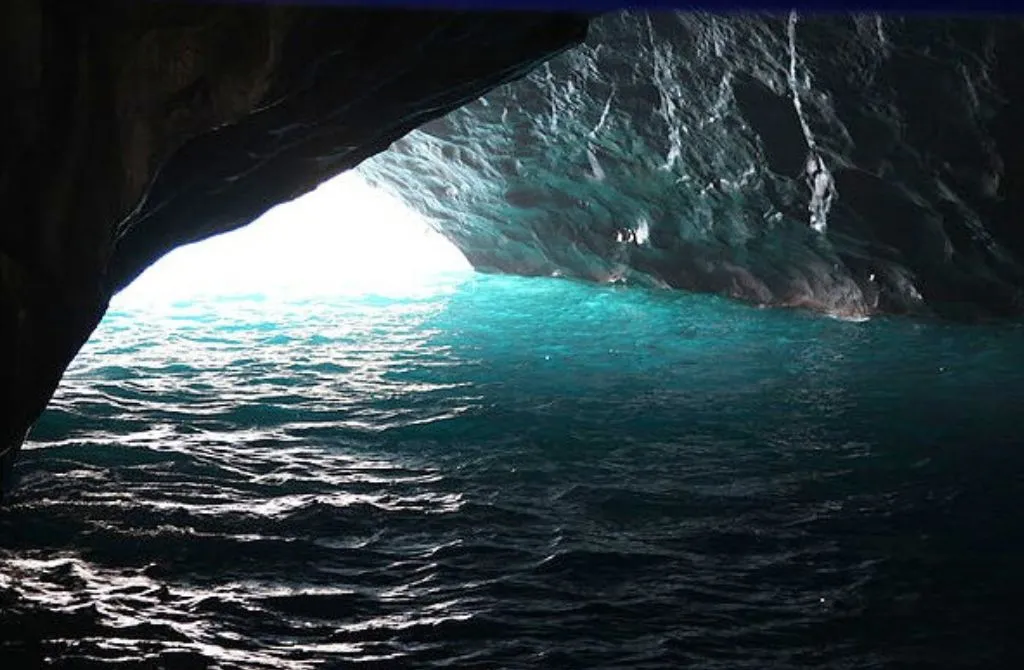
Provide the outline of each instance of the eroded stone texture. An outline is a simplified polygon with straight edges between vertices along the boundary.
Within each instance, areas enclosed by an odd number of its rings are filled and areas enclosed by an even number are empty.
[[[586,19],[570,16],[423,13],[64,0],[4,0],[0,10],[0,303],[0,473],[115,292],[172,247],[237,227],[379,151],[420,125],[364,171],[418,207],[483,270],[576,276],[599,281],[630,281],[720,293],[757,304],[800,306],[851,317],[878,312],[916,312],[970,318],[1022,313],[1024,233],[1019,220],[1024,196],[1024,74],[1024,28],[1020,22],[882,17],[714,16],[678,13],[609,15],[597,20],[585,45],[532,69],[585,36]]]
[[[607,15],[595,21],[586,44],[551,61],[526,77],[410,134],[366,169],[370,177],[418,206],[480,269],[529,274],[560,274],[601,281],[633,281],[719,293],[757,304],[799,306],[849,316],[886,312],[917,312],[972,318],[1022,313],[1024,230],[1021,225],[1024,171],[1020,119],[1024,119],[1024,24],[1018,21],[854,16],[714,16],[680,13]]]
[[[411,129],[513,79],[585,36],[586,19],[569,15],[439,13],[342,9],[62,0],[7,0],[0,4],[0,270],[0,392],[4,397],[0,431],[0,474],[9,470],[12,454],[48,400],[68,363],[101,318],[110,295],[173,247],[246,224],[277,203],[293,198],[383,149]]]

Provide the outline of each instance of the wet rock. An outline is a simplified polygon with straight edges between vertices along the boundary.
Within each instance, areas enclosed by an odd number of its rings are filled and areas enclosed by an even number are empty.
[[[1024,174],[1019,118],[1024,111],[1024,77],[1016,65],[1024,54],[1024,23],[1018,21],[860,16],[717,16],[683,13],[628,13],[595,19],[585,44],[550,61],[526,77],[408,135],[366,169],[373,178],[422,210],[480,269],[513,273],[566,275],[601,281],[628,281],[718,293],[756,304],[804,307],[847,316],[903,311],[972,319],[1022,314],[1024,228],[1020,224]]]

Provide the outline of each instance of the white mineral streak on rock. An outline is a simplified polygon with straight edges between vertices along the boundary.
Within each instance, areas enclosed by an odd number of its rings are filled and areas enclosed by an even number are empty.
[[[827,227],[827,218],[836,193],[833,178],[824,160],[818,152],[813,134],[804,114],[800,93],[800,86],[797,75],[796,26],[799,18],[796,10],[790,12],[788,24],[789,62],[788,79],[793,99],[794,107],[809,149],[809,153],[806,165],[806,175],[811,194],[811,199],[808,207],[810,212],[809,225],[817,232],[824,233]]]

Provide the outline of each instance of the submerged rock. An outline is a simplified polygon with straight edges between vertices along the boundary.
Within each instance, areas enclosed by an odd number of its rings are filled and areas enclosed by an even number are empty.
[[[426,214],[480,269],[513,273],[566,275],[601,281],[630,281],[723,294],[755,304],[797,306],[853,317],[882,312],[917,312],[969,318],[1019,314],[1023,311],[1022,136],[1015,123],[1024,113],[1024,77],[1018,69],[1024,50],[1024,23],[1012,21],[861,16],[716,16],[681,13],[625,13],[595,19],[585,44],[547,63],[527,76],[407,135],[365,170],[373,180],[395,191]]]

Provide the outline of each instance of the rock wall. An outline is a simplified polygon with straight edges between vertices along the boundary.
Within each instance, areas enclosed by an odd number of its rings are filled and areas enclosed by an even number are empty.
[[[846,316],[909,312],[969,319],[1022,314],[1024,231],[1022,226],[1024,109],[1024,25],[1021,21],[857,16],[719,16],[665,12],[608,15],[594,21],[586,44],[551,61],[527,76],[411,133],[369,167],[369,176],[422,210],[480,269],[515,273],[565,275],[600,281],[628,281],[718,293],[760,305],[800,306]]]
[[[761,305],[801,306],[849,317],[897,311],[979,319],[1024,313],[1024,230],[1020,222],[1024,193],[1024,73],[1024,23],[1012,21],[863,16],[714,16],[678,13],[627,13],[602,16],[588,33],[585,16],[401,12],[64,0],[8,0],[0,8],[0,315],[0,477],[9,472],[14,452],[55,388],[65,368],[102,316],[109,297],[173,247],[234,228],[398,142],[364,172],[424,211],[480,270],[581,277],[716,292]]]
[[[5,475],[28,428],[44,408],[66,367],[103,315],[109,297],[171,248],[246,224],[276,204],[295,197],[378,152],[411,129],[517,77],[585,36],[587,19],[569,15],[447,13],[316,8],[62,0],[5,0],[0,8],[0,268],[0,475]]]

